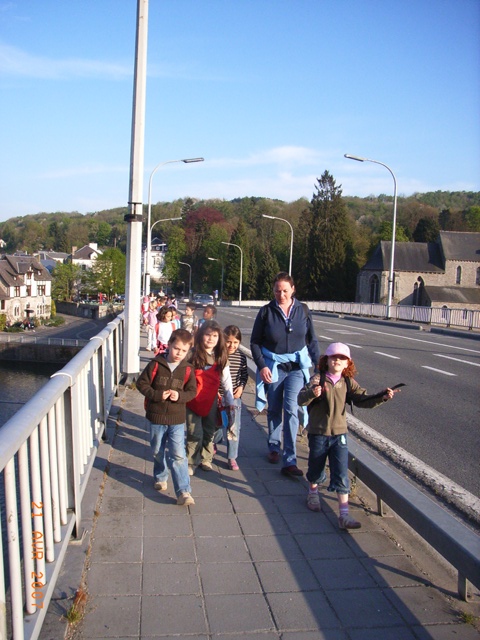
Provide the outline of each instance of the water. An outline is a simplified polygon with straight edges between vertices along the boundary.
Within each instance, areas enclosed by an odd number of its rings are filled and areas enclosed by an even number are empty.
[[[48,382],[51,375],[60,369],[62,365],[32,363],[20,362],[0,362],[0,427],[4,425],[20,408]]]

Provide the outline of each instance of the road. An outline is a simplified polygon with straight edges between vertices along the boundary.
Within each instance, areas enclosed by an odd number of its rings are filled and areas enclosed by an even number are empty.
[[[331,342],[340,341],[349,345],[358,371],[357,381],[372,393],[400,382],[407,384],[394,400],[374,410],[355,409],[355,416],[435,469],[480,498],[480,411],[479,394],[480,341],[469,338],[435,334],[395,325],[386,326],[374,321],[366,322],[345,318],[336,318],[314,313],[314,325],[322,350]],[[217,318],[222,326],[234,323],[242,329],[244,347],[249,347],[251,330],[257,309],[219,308]]]

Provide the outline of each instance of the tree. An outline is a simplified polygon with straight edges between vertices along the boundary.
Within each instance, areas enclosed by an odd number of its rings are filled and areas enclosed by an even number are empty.
[[[475,232],[480,232],[480,206],[472,206],[467,209],[464,213],[464,218],[466,225],[468,231]]]
[[[435,242],[438,237],[440,229],[439,222],[431,218],[421,218],[418,222],[416,227],[413,233],[413,238],[415,242]]]
[[[91,269],[88,273],[88,279],[93,293],[104,293],[109,301],[113,298],[115,294],[121,293],[125,292],[126,261],[126,257],[119,249],[109,248],[96,258]]]
[[[301,289],[304,296],[311,300],[354,300],[355,288],[355,282],[351,280],[351,270],[346,267],[352,260],[353,247],[347,210],[342,198],[342,191],[331,174],[325,170],[315,186],[316,191],[313,195],[310,206],[310,215],[306,217],[306,222],[303,228],[303,240],[305,251],[303,280]]]
[[[78,293],[82,277],[82,270],[80,266],[69,262],[65,263],[58,263],[52,271],[53,282],[52,280],[52,296],[54,299],[66,301],[72,301]]]
[[[167,247],[167,251],[165,255],[164,272],[165,278],[171,282],[176,282],[179,278],[179,273],[181,265],[179,265],[179,261],[183,260],[185,255],[187,246],[185,240],[185,232],[180,226],[173,224],[168,236]]]

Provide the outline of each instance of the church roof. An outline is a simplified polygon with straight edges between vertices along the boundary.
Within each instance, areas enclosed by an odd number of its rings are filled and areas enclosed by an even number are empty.
[[[480,262],[480,232],[466,232],[440,231],[440,242],[445,260],[465,261]]]
[[[449,304],[453,303],[462,304],[473,304],[480,305],[480,288],[473,288],[453,286],[434,286],[426,285],[425,290],[432,304]]]
[[[404,271],[407,272],[440,273],[444,271],[442,258],[439,246],[435,243],[423,243],[395,242],[394,270],[398,272]],[[363,268],[365,270],[388,271],[390,267],[391,251],[391,242],[387,241],[381,241],[375,249],[373,254]]]

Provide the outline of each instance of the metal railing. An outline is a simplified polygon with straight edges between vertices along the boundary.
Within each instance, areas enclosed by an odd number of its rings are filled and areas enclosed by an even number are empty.
[[[53,375],[47,384],[0,429],[0,479],[3,483],[0,546],[0,639],[14,636],[15,640],[37,638],[41,628],[70,538],[80,536],[81,502],[119,381],[124,330],[123,314],[109,324],[97,335],[62,369]]]
[[[409,305],[392,305],[390,309],[390,319],[400,321],[434,325],[447,328],[456,327],[471,330],[480,328],[480,310],[413,306]],[[387,319],[387,304],[324,301],[305,301],[311,311],[316,311]],[[240,306],[261,307],[269,301],[243,301]],[[231,302],[231,306],[237,306],[239,302]],[[230,303],[224,301],[221,305],[225,306]]]

